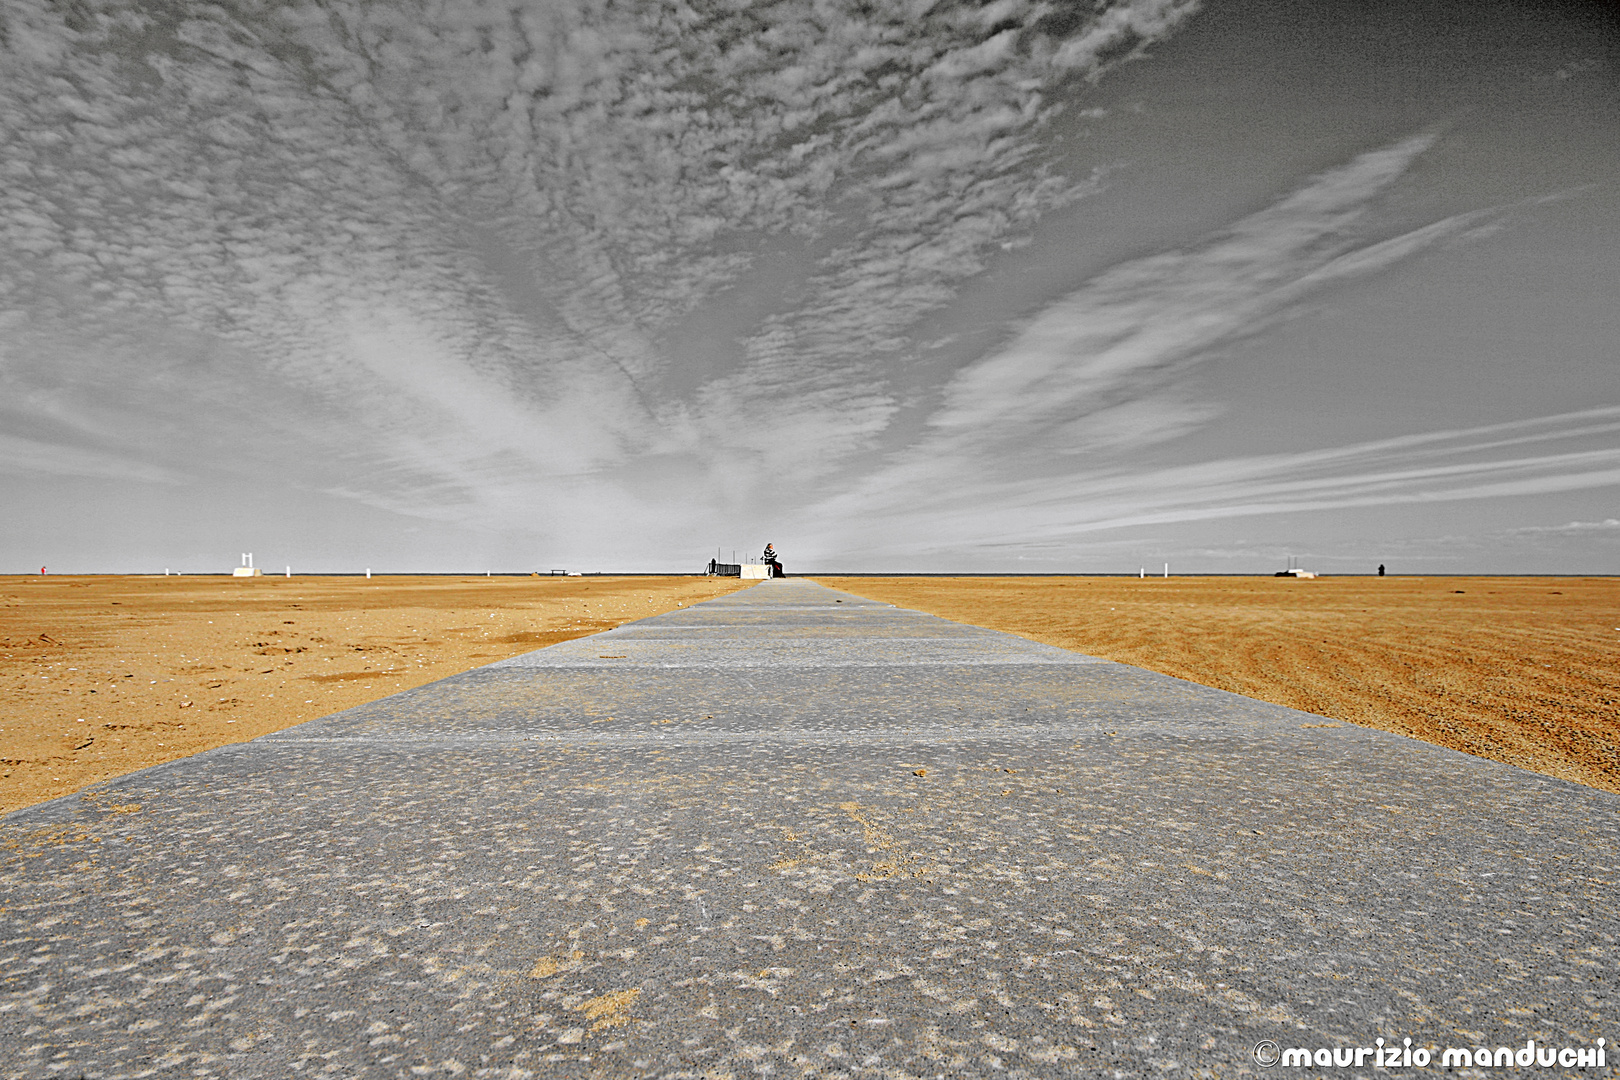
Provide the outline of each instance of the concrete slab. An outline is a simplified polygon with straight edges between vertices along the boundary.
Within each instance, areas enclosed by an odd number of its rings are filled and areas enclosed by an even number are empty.
[[[736,595],[491,666],[274,735],[145,771],[0,821],[0,1076],[710,1076],[1431,1075],[1444,1047],[1588,1048],[1614,1036],[1620,798],[1504,766],[789,580],[770,580]],[[1281,1050],[1368,1047],[1361,1067],[1262,1066]],[[1434,1051],[1434,1064],[1376,1068],[1377,1038]],[[1541,1072],[1613,1075],[1594,1066]]]

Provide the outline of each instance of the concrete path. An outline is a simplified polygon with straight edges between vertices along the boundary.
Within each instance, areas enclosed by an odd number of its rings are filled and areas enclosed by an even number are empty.
[[[789,580],[530,654],[244,744],[211,751],[4,818],[0,836],[0,1077],[778,1076],[1423,1075],[1449,1071],[1428,1067],[1262,1068],[1253,1051],[1376,1048],[1375,1038],[1422,1047],[1587,1048],[1617,1036],[1617,797],[1501,765]],[[1614,1076],[1607,1068],[1489,1069],[1478,1074]]]

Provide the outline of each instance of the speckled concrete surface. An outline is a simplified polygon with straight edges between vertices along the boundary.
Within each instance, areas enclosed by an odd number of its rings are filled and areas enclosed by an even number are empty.
[[[1615,1036],[1618,798],[1505,766],[878,604],[789,579],[506,662],[273,735],[143,772],[0,821],[0,1077],[823,1076],[1470,1075],[1440,1068],[1259,1068],[1250,1051],[1261,1040],[1314,1049],[1414,1040],[1414,1047],[1589,1047]]]

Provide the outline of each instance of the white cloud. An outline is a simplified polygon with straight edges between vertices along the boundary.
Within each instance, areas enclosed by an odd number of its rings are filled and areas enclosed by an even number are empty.
[[[1529,526],[1506,530],[1505,535],[1518,536],[1530,536],[1547,534],[1574,535],[1620,532],[1620,519],[1608,518],[1600,521],[1570,521],[1561,525],[1545,526]]]
[[[502,522],[583,507],[632,508],[638,464],[684,460],[716,507],[740,457],[778,478],[809,485],[872,444],[895,410],[889,369],[910,325],[1052,208],[1088,189],[1055,169],[1040,138],[1074,79],[1093,76],[1175,30],[1197,0],[1114,0],[1079,16],[1037,2],[828,4],[791,0],[760,10],[717,4],[379,4],[309,0],[257,10],[192,5],[181,20],[124,0],[84,0],[69,18],[47,8],[8,8],[8,44],[0,47],[0,123],[11,133],[0,181],[0,246],[21,256],[0,270],[0,318],[22,319],[29,344],[11,349],[11,379],[29,387],[127,387],[137,399],[143,373],[128,360],[176,333],[216,345],[191,371],[196,388],[280,381],[319,403],[322,426],[296,413],[263,417],[267,427],[316,439],[352,466],[344,488],[393,509]],[[659,349],[660,337],[748,273],[760,237],[801,249],[806,270],[794,294],[746,331],[735,357],[695,385]],[[200,420],[199,453],[228,457],[230,436]],[[668,494],[641,510],[648,521],[671,513]]]
[[[1283,506],[1275,477],[1309,464],[1308,459],[1231,461],[1144,476],[1120,455],[1187,433],[1216,415],[1216,408],[1187,401],[1173,386],[1190,366],[1243,336],[1255,334],[1322,289],[1381,271],[1446,241],[1471,235],[1500,212],[1484,211],[1454,215],[1389,236],[1370,235],[1375,204],[1436,140],[1422,134],[1367,153],[1309,180],[1277,201],[1187,246],[1115,264],[1032,317],[1005,344],[964,368],[944,385],[922,436],[814,511],[819,520],[862,522],[857,548],[875,543],[890,521],[907,525],[915,508],[933,515],[925,534],[990,536],[999,529],[1026,542],[1037,535],[1061,535],[1131,524],[1267,511],[1240,508]],[[1359,480],[1325,498],[1394,501],[1415,497],[1415,475],[1382,496]],[[992,524],[981,510],[990,504],[998,508]]]
[[[1395,181],[1434,140],[1422,136],[1360,157],[1344,167],[1324,174],[1283,200],[1216,233],[1191,248],[1166,252],[1115,266],[1038,315],[1004,347],[963,371],[947,386],[931,425],[960,440],[1024,439],[1052,424],[1073,425],[1076,419],[1142,393],[1164,373],[1237,336],[1255,332],[1287,305],[1333,282],[1379,270],[1465,228],[1476,216],[1455,216],[1380,242],[1357,244],[1353,229],[1374,198]],[[1054,449],[1042,438],[1042,451]]]
[[[70,445],[57,440],[45,441],[0,432],[0,471],[26,477],[81,477],[146,483],[175,484],[182,482],[182,477],[172,471],[97,448]]]
[[[1154,525],[1300,512],[1548,494],[1620,486],[1620,408],[1608,408],[1298,452],[1215,459],[1190,465],[1149,469],[1105,467],[1059,476],[971,483],[924,501],[920,512],[889,517],[873,509],[837,542],[847,549],[892,554],[1063,544],[1114,530]]]
[[[1097,188],[1045,139],[1058,112],[1084,104],[1084,82],[1177,30],[1196,0],[1110,0],[1102,4],[783,1],[764,8],[719,4],[293,2],[259,9],[190,5],[179,19],[128,0],[82,0],[72,11],[11,4],[0,54],[0,250],[0,377],[17,467],[161,480],[273,462],[284,482],[421,517],[500,529],[554,530],[605,561],[640,557],[648,533],[674,539],[806,503],[803,536],[828,547],[888,543],[901,522],[916,546],[995,543],[1006,534],[1044,545],[1129,524],[1610,484],[1612,416],[1600,412],[1298,454],[1234,459],[1142,473],[1123,457],[1197,429],[1215,414],[1175,384],[1188,365],[1286,315],[1305,298],[1493,226],[1496,211],[1451,216],[1391,235],[1374,210],[1435,139],[1419,135],[1362,155],[1197,241],[1099,272],[945,381],[920,386],[907,370],[919,324],[1054,210]],[[763,278],[776,290],[753,310],[675,356],[668,341]],[[767,250],[788,267],[763,272]]]

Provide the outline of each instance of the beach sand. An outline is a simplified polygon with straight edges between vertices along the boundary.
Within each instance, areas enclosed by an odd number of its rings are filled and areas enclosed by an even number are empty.
[[[0,576],[0,813],[58,797],[94,782],[229,743],[240,742],[504,658],[728,593],[742,586],[736,579],[689,577],[259,577]]]
[[[1378,728],[1612,792],[1620,790],[1620,582],[1615,578],[1413,577],[1329,577],[1307,580],[1268,577],[1100,578],[817,578],[830,587],[1155,671],[1320,715],[1326,720]]]
[[[737,579],[679,577],[501,578],[472,577],[276,578],[62,576],[0,578],[0,810],[35,804],[112,776],[283,728],[506,657],[737,590]],[[831,587],[1145,668],[1318,714],[1328,723],[1364,724],[1620,793],[1620,580],[1601,578],[1149,578],[820,578]]]

